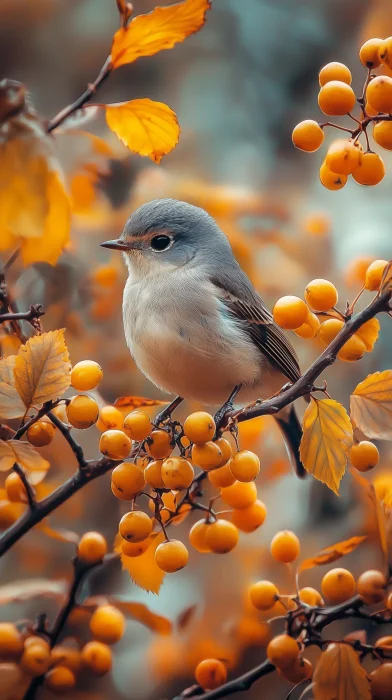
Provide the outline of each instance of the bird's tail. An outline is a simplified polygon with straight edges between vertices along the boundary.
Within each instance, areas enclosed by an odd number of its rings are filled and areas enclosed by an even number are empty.
[[[302,436],[302,428],[293,406],[291,406],[289,413],[282,418],[280,414],[276,419],[283,434],[284,440],[294,468],[296,473],[299,478],[303,478],[306,476],[306,472],[300,459],[300,443]]]

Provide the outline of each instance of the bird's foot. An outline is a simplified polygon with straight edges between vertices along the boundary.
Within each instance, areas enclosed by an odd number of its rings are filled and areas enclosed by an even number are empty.
[[[184,399],[178,395],[165,409],[158,413],[153,422],[154,422],[155,426],[159,427],[159,426],[164,424],[171,420],[172,415],[175,409],[180,405],[183,400]]]
[[[240,390],[242,385],[237,385],[231,393],[228,399],[216,413],[214,417],[217,429],[217,433],[221,429],[226,426],[226,418],[227,414],[231,412],[234,408],[234,401]]]

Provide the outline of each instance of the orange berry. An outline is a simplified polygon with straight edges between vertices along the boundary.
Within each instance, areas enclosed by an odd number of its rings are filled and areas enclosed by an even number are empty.
[[[260,621],[252,617],[241,619],[236,629],[236,635],[241,644],[248,646],[257,646],[266,647],[271,639],[272,637],[272,632],[270,624],[264,621]]]
[[[260,460],[256,454],[248,450],[241,450],[234,455],[230,464],[230,469],[234,477],[240,482],[251,482],[256,478],[260,471]]]
[[[206,535],[210,524],[205,521],[205,519],[201,519],[194,524],[191,529],[189,533],[189,539],[190,543],[198,552],[203,553],[207,553],[211,552],[211,548],[209,546],[206,541]]]
[[[350,453],[350,460],[353,467],[362,472],[369,471],[377,465],[379,461],[379,452],[377,447],[371,441],[362,441],[352,446]]]
[[[131,557],[137,557],[143,554],[151,546],[152,542],[152,538],[146,538],[146,539],[136,543],[132,542],[129,542],[125,540],[121,543],[121,550],[123,555]]]
[[[344,322],[338,319],[329,319],[325,321],[321,324],[319,332],[319,336],[322,341],[325,345],[329,345],[337,336],[344,326]]]
[[[366,102],[364,107],[366,116],[374,117],[375,116],[379,114],[379,112],[375,109],[367,102]]]
[[[50,666],[51,660],[50,645],[45,646],[40,643],[38,644],[30,644],[24,651],[21,658],[20,663],[24,671],[33,676],[40,676],[46,673]]]
[[[308,315],[308,308],[305,302],[301,299],[295,296],[284,296],[277,301],[273,309],[273,316],[275,321],[281,328],[294,330],[305,323]]]
[[[361,47],[359,51],[359,57],[363,65],[368,68],[376,68],[380,66],[381,61],[379,57],[379,51],[383,40],[379,38],[371,38],[364,43]]]
[[[171,437],[166,431],[162,430],[154,430],[151,435],[147,442],[146,447],[148,454],[155,459],[163,459],[169,456],[173,448],[171,444]]]
[[[300,542],[297,536],[291,531],[286,530],[282,531],[279,531],[274,537],[271,542],[270,549],[272,555],[278,562],[289,563],[297,559],[300,553]]]
[[[351,86],[352,76],[350,71],[347,66],[339,62],[331,62],[322,67],[319,73],[319,83],[321,87],[327,83],[331,81],[341,81]]]
[[[310,661],[298,656],[296,660],[289,665],[284,667],[281,672],[284,678],[292,683],[297,684],[311,677],[313,672],[313,667]]]
[[[186,419],[183,427],[185,435],[190,441],[190,442],[201,445],[213,439],[215,433],[216,427],[214,419],[209,413],[202,411],[198,411],[189,415]]]
[[[222,488],[221,497],[224,502],[234,508],[240,510],[247,508],[255,502],[257,498],[257,489],[254,482],[245,483],[236,481],[235,483],[228,487]]]
[[[40,420],[33,424],[27,431],[27,439],[30,443],[36,447],[42,447],[47,445],[51,443],[54,437],[56,430],[55,425],[48,420]]]
[[[44,638],[38,635],[31,635],[24,640],[24,649],[26,649],[30,646],[41,646],[48,650],[50,653],[50,646],[47,640],[47,639]]]
[[[365,288],[370,291],[378,291],[380,287],[381,282],[384,271],[389,261],[383,260],[376,260],[371,263],[367,269],[365,279]]]
[[[211,483],[217,488],[222,488],[230,486],[235,483],[235,479],[230,469],[230,460],[227,464],[212,471],[208,472],[208,478]]]
[[[304,603],[310,606],[323,606],[324,602],[319,592],[315,589],[311,587],[305,587],[299,590],[299,599]]]
[[[120,410],[114,406],[108,405],[104,406],[100,409],[98,420],[96,424],[97,428],[102,432],[104,432],[110,429],[117,429],[122,430],[124,421],[123,415]]]
[[[329,234],[331,230],[331,220],[325,213],[321,212],[316,212],[310,214],[306,216],[302,223],[303,229],[306,234],[310,234],[312,236],[323,238]]]
[[[88,391],[96,388],[102,379],[103,375],[103,371],[99,364],[91,360],[85,360],[77,363],[71,370],[71,386],[78,391]]]
[[[216,469],[220,466],[223,457],[222,452],[216,442],[210,441],[201,445],[193,444],[191,454],[192,462],[197,466],[198,466],[205,471]]]
[[[366,346],[358,335],[354,334],[343,346],[337,355],[338,358],[345,361],[356,361],[359,359],[361,359],[366,351]]]
[[[318,97],[318,103],[321,110],[325,114],[331,116],[341,116],[351,112],[355,105],[356,99],[354,91],[347,83],[340,80],[331,80],[321,87]]]
[[[80,652],[78,648],[62,645],[56,645],[51,652],[51,666],[57,665],[64,666],[70,669],[75,674],[80,671],[81,663],[81,656]]]
[[[366,256],[358,256],[352,260],[349,264],[346,269],[345,275],[345,279],[346,283],[350,286],[355,285],[359,285],[363,286],[365,281],[366,273],[369,266],[374,259],[374,257]]]
[[[292,143],[299,149],[308,152],[313,152],[319,149],[323,142],[324,138],[324,134],[323,130],[315,120],[305,120],[296,125],[292,133]]]
[[[122,494],[122,500],[133,500],[137,494],[145,487],[145,475],[143,469],[138,465],[130,462],[125,464],[124,462],[115,467],[112,473],[112,486]]]
[[[190,462],[184,458],[176,456],[174,457],[169,457],[162,463],[161,474],[166,488],[173,490],[179,490],[188,488],[192,483],[194,476],[194,470]]]
[[[336,305],[338,300],[338,294],[336,288],[330,281],[322,279],[315,279],[308,284],[305,290],[305,299],[309,306],[318,311],[327,311]]]
[[[240,510],[233,510],[231,517],[233,524],[242,531],[249,533],[254,531],[264,523],[267,513],[266,505],[259,500],[257,500],[247,508]]]
[[[152,424],[149,416],[145,411],[135,410],[128,414],[125,418],[123,428],[125,432],[132,440],[141,441],[147,438],[151,434],[152,428]]]
[[[114,286],[118,279],[118,273],[116,268],[112,265],[100,265],[94,269],[91,276],[93,282],[97,284],[102,287],[109,288]]]
[[[376,143],[383,148],[387,150],[392,150],[392,121],[380,121],[374,125],[373,130],[373,137]]]
[[[342,189],[346,185],[347,181],[347,176],[343,174],[336,174],[332,172],[324,162],[321,167],[319,173],[320,180],[323,186],[327,189],[333,191]]]
[[[316,315],[309,311],[308,316],[305,322],[298,328],[293,331],[296,335],[303,338],[308,339],[314,338],[318,332],[320,327],[320,321]]]
[[[377,570],[368,570],[359,576],[357,583],[357,593],[361,595],[367,605],[371,605],[375,603],[381,603],[384,599],[387,582],[384,574]]]
[[[391,635],[387,635],[378,639],[375,643],[375,647],[385,646],[386,647],[392,647],[392,637]]]
[[[273,638],[269,643],[267,649],[267,656],[270,662],[275,665],[279,669],[284,668],[295,662],[299,654],[299,647],[297,643],[293,638],[286,634],[282,634]]]
[[[98,532],[92,531],[90,532],[86,532],[81,538],[78,545],[78,555],[80,559],[89,564],[93,564],[102,560],[107,552],[107,543],[104,537]]]
[[[97,402],[87,395],[75,395],[71,400],[66,409],[68,421],[72,426],[78,429],[87,429],[93,425],[97,420],[99,413],[99,408]]]
[[[278,589],[275,584],[269,581],[263,580],[252,585],[249,590],[250,599],[255,609],[263,611],[272,608],[278,599],[279,593]]]
[[[206,531],[206,543],[212,552],[220,554],[224,554],[230,552],[237,545],[239,538],[238,528],[232,523],[224,519],[220,519],[209,525]]]
[[[134,510],[127,513],[121,518],[119,525],[119,531],[122,537],[129,542],[140,542],[148,538],[152,531],[153,527],[151,518],[147,514],[142,511],[138,511]]]
[[[356,331],[356,335],[363,341],[368,352],[372,351],[376,342],[378,338],[380,328],[380,324],[377,318],[373,318],[366,322]]]
[[[392,69],[392,37],[389,37],[383,40],[382,39],[379,49],[379,58],[382,63]]]
[[[222,459],[219,467],[226,465],[232,457],[233,454],[231,445],[230,445],[229,441],[222,437],[214,441],[217,446],[218,446],[222,453]]]
[[[17,627],[12,623],[4,622],[0,622],[0,657],[4,659],[12,659],[16,658],[22,654],[24,647],[22,637]]]
[[[389,113],[392,109],[392,78],[385,75],[380,75],[372,79],[369,84],[366,91],[366,98],[371,107],[378,112],[384,112]]]
[[[83,666],[94,673],[95,675],[100,676],[104,675],[110,671],[112,666],[112,653],[110,647],[103,643],[98,641],[91,641],[84,646],[81,652],[81,658]]]
[[[392,691],[392,662],[383,663],[370,673],[372,700],[390,700]]]
[[[71,670],[65,666],[61,666],[59,665],[48,671],[45,676],[45,686],[55,694],[66,694],[76,686],[76,680],[75,676]]]
[[[186,546],[179,540],[172,539],[162,543],[157,548],[155,554],[155,562],[158,567],[167,573],[173,573],[185,567],[188,561],[189,555]]]
[[[120,640],[123,636],[125,631],[125,618],[121,611],[111,605],[103,605],[96,608],[90,620],[90,630],[95,639],[110,645],[114,644]]]
[[[389,611],[392,612],[392,592],[391,592],[388,597],[386,601],[386,606]]]
[[[358,147],[350,140],[339,139],[331,144],[328,150],[325,162],[331,173],[340,174],[349,175],[360,162],[361,152]]]
[[[359,184],[363,185],[372,186],[381,182],[385,174],[385,164],[381,157],[377,153],[367,152],[363,154],[362,153],[358,166],[355,167],[352,172],[353,179]]]
[[[153,460],[145,467],[144,472],[145,482],[155,489],[161,489],[165,488],[165,484],[162,477],[161,467],[162,467],[163,460]]]
[[[355,594],[356,587],[355,580],[350,571],[342,568],[335,568],[326,573],[323,578],[321,584],[322,594],[332,604],[338,604],[347,600]]]
[[[221,660],[209,658],[211,659],[205,659],[198,664],[195,670],[195,678],[197,683],[205,690],[212,690],[224,684],[227,678],[227,671],[225,666]]]
[[[10,502],[16,502],[27,503],[28,499],[26,489],[19,475],[15,472],[10,472],[8,476],[6,477],[4,485],[7,497]]]
[[[99,445],[99,449],[102,454],[112,459],[117,460],[127,458],[131,450],[132,443],[128,436],[120,430],[108,430],[101,434]]]

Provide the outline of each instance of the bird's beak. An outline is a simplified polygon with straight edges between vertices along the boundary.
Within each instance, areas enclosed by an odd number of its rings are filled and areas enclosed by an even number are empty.
[[[101,243],[100,245],[105,248],[123,251],[128,250],[130,246],[120,239],[113,239],[115,240],[111,240]]]

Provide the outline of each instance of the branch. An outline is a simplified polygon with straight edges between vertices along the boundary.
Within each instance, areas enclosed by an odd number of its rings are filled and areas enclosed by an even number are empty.
[[[25,320],[31,322],[39,318],[45,314],[42,304],[30,305],[30,310],[26,312],[16,312],[4,313],[0,314],[0,323],[14,321]]]
[[[83,469],[88,466],[88,462],[85,458],[83,450],[81,446],[74,438],[71,433],[71,429],[65,424],[50,410],[47,414],[52,422],[59,430],[65,438],[70,446],[78,462],[80,468]]]
[[[32,486],[27,479],[24,471],[21,466],[16,462],[13,467],[14,472],[17,473],[21,480],[26,491],[28,502],[29,508],[33,511],[36,507],[36,501],[35,492]]]
[[[198,685],[185,690],[173,700],[180,700],[197,695],[200,700],[214,700],[228,696],[237,692],[246,691],[260,678],[270,673],[275,670],[275,666],[267,660],[235,679],[213,690],[203,693]]]

